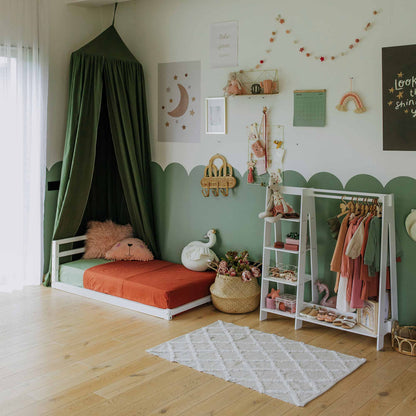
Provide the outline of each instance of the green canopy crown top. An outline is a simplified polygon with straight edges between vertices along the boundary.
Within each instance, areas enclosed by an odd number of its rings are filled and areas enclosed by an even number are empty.
[[[101,56],[107,59],[112,60],[111,59],[128,61],[137,63],[137,60],[127,47],[116,30],[114,26],[111,26],[93,40],[72,54],[82,54],[94,56]]]

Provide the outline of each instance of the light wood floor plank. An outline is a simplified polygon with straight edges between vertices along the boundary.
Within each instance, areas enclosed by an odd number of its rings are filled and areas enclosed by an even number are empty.
[[[0,414],[19,416],[105,416],[109,415],[184,416],[220,415],[225,416],[251,416],[298,415],[347,416],[416,414],[416,365],[413,358],[404,356],[392,351],[386,337],[386,351],[376,352],[375,340],[307,323],[295,332],[293,319],[272,316],[260,323],[257,312],[240,315],[223,314],[215,310],[212,305],[206,305],[187,312],[167,321],[44,287],[32,287],[12,294],[0,294],[0,311],[2,318],[0,329]],[[302,408],[297,407],[214,377],[146,353],[146,349],[215,322],[219,319],[302,342],[368,359],[363,366],[322,395]]]

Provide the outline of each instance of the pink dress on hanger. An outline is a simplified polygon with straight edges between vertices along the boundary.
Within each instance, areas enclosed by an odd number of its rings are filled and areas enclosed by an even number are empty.
[[[350,258],[345,255],[345,251],[352,237],[355,230],[355,224],[359,218],[355,218],[351,220],[351,221],[346,234],[342,252],[341,269],[338,290],[337,301],[336,308],[341,312],[348,313],[353,312],[347,300],[347,292],[348,278],[350,266]]]

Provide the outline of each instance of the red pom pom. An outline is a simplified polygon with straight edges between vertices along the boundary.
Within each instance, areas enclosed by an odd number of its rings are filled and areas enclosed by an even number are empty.
[[[298,50],[301,52],[305,51],[304,50],[304,47],[302,47]]]
[[[321,63],[322,62],[326,59],[322,56],[320,58]]]
[[[280,19],[279,22],[281,24],[285,23],[285,20],[284,19]]]
[[[356,38],[358,39],[355,39],[355,42],[358,43],[360,42],[360,39]]]
[[[349,47],[349,49],[353,49],[354,45],[352,44],[350,44]]]
[[[263,64],[264,62],[264,60],[260,60],[260,64]]]
[[[306,53],[306,56],[309,57],[310,57],[310,53]]]

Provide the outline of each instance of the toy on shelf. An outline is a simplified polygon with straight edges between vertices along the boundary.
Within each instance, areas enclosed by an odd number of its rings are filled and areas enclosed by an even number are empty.
[[[262,220],[266,218],[270,222],[274,222],[279,220],[282,216],[286,218],[298,218],[299,214],[296,213],[291,205],[284,200],[283,196],[280,192],[279,187],[280,189],[281,178],[279,173],[276,174],[272,172],[270,176],[268,188],[268,200],[266,210],[258,215]]]
[[[271,94],[275,91],[277,90],[277,82],[270,79],[268,79],[263,81],[259,83],[263,89],[264,94]]]
[[[209,197],[210,191],[211,191],[213,196],[218,197],[220,192],[225,196],[228,196],[230,189],[236,186],[236,180],[233,176],[233,169],[224,156],[220,154],[216,154],[210,158],[209,164],[205,167],[204,176],[201,180],[202,191],[203,197]],[[220,168],[218,169],[214,162],[217,159],[219,159],[223,162]]]
[[[270,309],[276,309],[276,303],[275,299],[280,296],[280,291],[281,290],[272,288],[270,292],[266,297],[266,307]]]
[[[317,280],[316,283],[319,293],[321,293],[325,291],[325,296],[321,299],[320,304],[320,305],[325,306],[332,308],[336,308],[336,306],[337,296],[333,296],[329,298],[329,290],[328,285],[325,284]]]
[[[279,92],[279,88],[277,74],[277,70],[251,70],[247,71],[241,70],[237,73],[233,72],[229,74],[229,79],[225,88],[224,89],[226,96],[249,95],[249,96],[262,94],[267,95],[276,94]]]
[[[227,82],[227,84],[223,89],[225,92],[225,96],[231,96],[245,94],[245,91],[240,82],[237,78],[237,73],[233,72],[229,74],[229,78]]]

